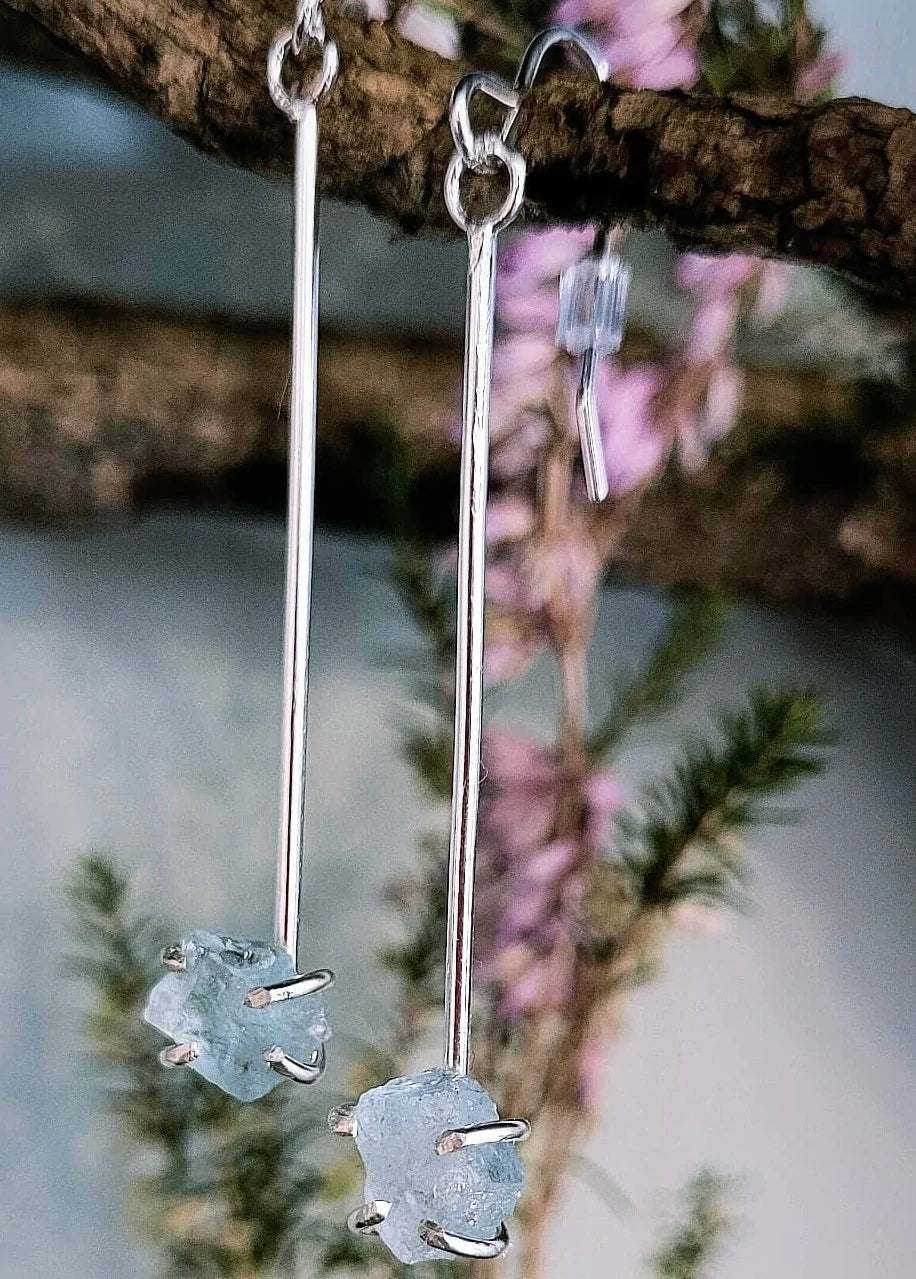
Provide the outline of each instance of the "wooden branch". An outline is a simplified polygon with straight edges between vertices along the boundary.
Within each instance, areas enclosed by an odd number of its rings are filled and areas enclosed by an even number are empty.
[[[814,106],[742,96],[724,100],[669,93],[622,91],[580,79],[553,82],[532,93],[522,115],[518,144],[530,162],[526,216],[531,222],[582,221],[605,216],[662,229],[679,245],[714,252],[742,251],[819,264],[897,298],[916,299],[916,116],[856,98]],[[113,82],[197,145],[242,166],[279,176],[290,169],[290,128],[268,100],[263,70],[268,43],[292,9],[286,0],[106,0],[11,0],[13,8],[33,16],[62,40],[99,64]],[[326,193],[365,204],[410,232],[454,233],[441,200],[442,181],[451,146],[446,117],[449,94],[461,68],[405,41],[385,27],[335,15],[329,24],[341,47],[341,73],[322,113],[321,182]]]
[[[285,422],[281,408],[287,376],[287,333],[278,328],[234,325],[215,319],[194,321],[121,309],[25,302],[0,304],[0,515],[59,525],[123,512],[159,497],[173,504],[178,493],[199,503],[255,497],[280,512],[285,484]],[[629,524],[615,562],[619,574],[664,585],[697,584],[773,601],[866,600],[873,609],[905,616],[916,581],[916,449],[912,430],[857,436],[857,390],[825,376],[759,369],[749,371],[744,422],[697,475],[668,474],[648,493]],[[368,489],[354,501],[353,480],[372,468],[373,425],[395,423],[411,446],[433,530],[448,535],[458,486],[450,430],[458,409],[461,350],[458,341],[328,331],[322,336],[319,507],[337,521],[367,521]]]

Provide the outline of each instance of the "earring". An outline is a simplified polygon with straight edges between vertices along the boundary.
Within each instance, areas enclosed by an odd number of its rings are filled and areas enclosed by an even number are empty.
[[[400,1261],[410,1264],[453,1257],[481,1260],[496,1258],[510,1245],[505,1220],[513,1211],[523,1189],[523,1166],[514,1145],[530,1134],[526,1120],[500,1118],[494,1100],[469,1074],[472,976],[472,929],[482,730],[484,604],[491,369],[493,342],[497,235],[515,219],[523,200],[527,164],[513,145],[519,109],[548,49],[559,43],[571,44],[592,61],[592,54],[573,33],[553,29],[538,36],[524,56],[514,86],[483,72],[466,75],[454,89],[449,118],[456,148],[445,177],[445,200],[452,218],[468,237],[468,268],[460,487],[455,718],[445,973],[445,1042],[443,1066],[392,1081],[364,1093],[357,1102],[336,1108],[328,1118],[331,1130],[354,1138],[366,1170],[365,1203],[348,1218],[355,1233],[377,1233]],[[464,203],[460,186],[467,172],[501,174],[507,187],[502,200],[486,215],[471,215]],[[470,117],[471,102],[480,93],[508,110],[501,130],[475,134]],[[590,438],[596,474],[604,463],[599,441]]]
[[[236,1098],[248,1102],[264,1096],[284,1078],[301,1083],[315,1083],[325,1068],[325,1043],[331,1035],[323,993],[335,980],[329,969],[298,973],[300,890],[304,821],[306,731],[315,469],[318,257],[316,180],[318,127],[316,105],[334,81],[338,64],[337,46],[327,36],[319,0],[308,0],[299,7],[294,25],[279,31],[268,59],[268,84],[274,102],[295,125],[295,222],[288,519],[284,645],[283,753],[274,945],[195,930],[162,953],[167,972],[148,995],[144,1019],[174,1042],[159,1055],[165,1067],[189,1067]],[[322,63],[312,83],[294,95],[284,86],[283,73],[288,55],[299,56],[307,44],[318,45]]]

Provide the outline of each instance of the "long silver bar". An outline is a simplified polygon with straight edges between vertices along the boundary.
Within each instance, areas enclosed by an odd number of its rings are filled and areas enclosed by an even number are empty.
[[[284,669],[281,810],[276,891],[275,936],[298,964],[299,915],[303,848],[310,614],[313,546],[315,453],[316,449],[318,243],[316,185],[318,126],[316,106],[312,102],[304,103],[295,125],[295,224],[286,583],[284,645]]]
[[[448,887],[445,1015],[446,1019],[445,1066],[462,1074],[468,1074],[471,1003],[473,903],[481,760],[486,527],[489,444],[489,410],[494,318],[494,285],[497,233],[493,223],[468,228],[469,260],[466,317],[458,556],[457,652],[455,686],[455,724]]]

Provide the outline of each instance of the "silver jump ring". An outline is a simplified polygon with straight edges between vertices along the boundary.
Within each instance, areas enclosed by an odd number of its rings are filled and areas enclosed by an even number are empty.
[[[521,154],[508,146],[497,133],[488,133],[475,140],[469,162],[459,148],[453,155],[447,170],[444,186],[445,203],[455,223],[470,235],[490,227],[497,233],[513,221],[522,204],[527,167]],[[508,189],[500,205],[492,212],[483,217],[472,217],[465,208],[460,189],[461,181],[467,171],[479,172],[492,169],[494,160],[504,168],[508,179]]]
[[[450,109],[450,124],[454,142],[467,167],[479,172],[490,157],[481,158],[480,149],[482,140],[475,133],[470,118],[470,106],[475,94],[480,93],[508,108],[516,116],[520,103],[520,96],[517,90],[501,79],[485,72],[471,72],[462,77],[453,91]]]
[[[296,25],[282,28],[278,33],[269,51],[267,69],[268,86],[274,104],[293,122],[300,120],[308,107],[314,106],[332,85],[338,71],[339,61],[338,47],[334,41],[324,37],[323,23],[320,28],[321,36],[317,34],[318,29],[306,17],[304,29],[301,19]],[[322,59],[321,66],[311,81],[301,93],[293,94],[285,87],[282,76],[284,64],[289,53],[300,54],[305,44],[305,36],[321,45]]]

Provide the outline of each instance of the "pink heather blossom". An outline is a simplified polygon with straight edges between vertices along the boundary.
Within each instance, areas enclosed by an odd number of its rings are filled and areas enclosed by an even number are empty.
[[[527,641],[518,631],[509,631],[504,634],[493,634],[488,628],[484,659],[484,679],[486,684],[491,687],[508,681],[520,675],[532,661],[538,645]]]
[[[487,793],[481,816],[480,840],[482,880],[478,909],[478,951],[481,976],[497,988],[501,1015],[511,1019],[538,1009],[562,1009],[570,993],[576,950],[572,924],[584,883],[583,870],[597,842],[606,836],[609,818],[620,807],[620,785],[608,770],[596,766],[583,777],[567,777],[563,754],[544,747],[520,733],[504,729],[490,729],[484,747]],[[573,786],[582,800],[582,824],[580,834],[561,839],[552,838],[559,800]]]
[[[514,541],[531,534],[534,529],[536,521],[536,514],[530,502],[522,496],[512,494],[497,498],[490,502],[487,511],[487,537],[490,542]]]
[[[460,36],[457,24],[452,16],[420,2],[409,5],[398,13],[397,26],[401,34],[408,40],[449,60],[457,59],[460,49]]]
[[[568,25],[585,27],[600,46],[608,60],[613,79],[619,83],[639,88],[665,88],[688,87],[699,77],[699,66],[695,48],[691,17],[697,6],[695,0],[562,0],[554,10],[554,20]]]
[[[831,90],[846,68],[846,58],[838,51],[827,51],[801,71],[796,81],[795,90],[796,97],[802,101],[807,101]]]
[[[612,361],[603,361],[598,370],[597,396],[609,483],[613,495],[619,497],[640,486],[659,469],[669,450],[668,441],[657,427],[654,416],[654,402],[661,385],[662,375],[659,367],[643,364],[626,370]]]

